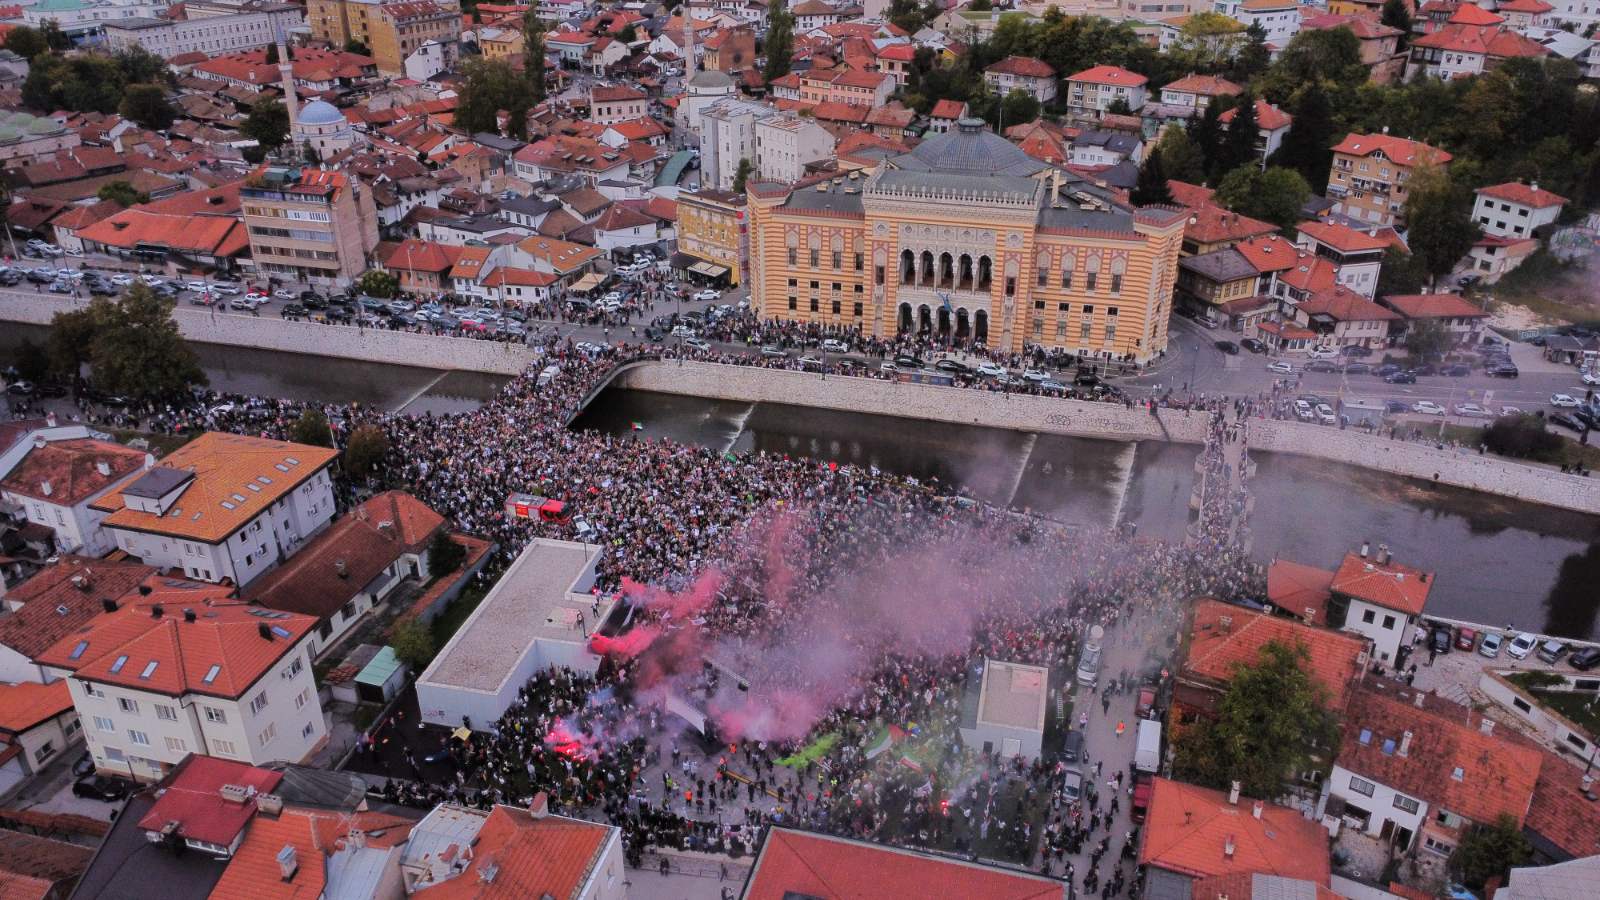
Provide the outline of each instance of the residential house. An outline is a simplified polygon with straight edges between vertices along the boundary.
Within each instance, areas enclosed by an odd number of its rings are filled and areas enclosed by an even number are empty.
[[[384,259],[378,260],[383,269],[395,275],[402,293],[417,296],[436,297],[448,290],[448,274],[461,250],[460,246],[408,238],[392,248]]]
[[[1320,346],[1339,348],[1354,346],[1376,349],[1388,346],[1390,323],[1400,319],[1398,314],[1375,303],[1366,296],[1336,283],[1333,287],[1314,291],[1305,299],[1296,302],[1285,300],[1279,305],[1284,318],[1316,333]]]
[[[963,101],[948,99],[938,100],[930,112],[929,121],[929,133],[940,134],[947,132],[954,127],[956,122],[968,116],[968,105]]]
[[[23,508],[28,521],[51,530],[54,548],[59,552],[101,557],[116,547],[111,535],[100,527],[105,514],[91,505],[132,474],[153,465],[155,459],[146,452],[90,438],[49,441],[42,436],[35,439],[31,448],[0,482],[0,497]]]
[[[649,111],[649,98],[644,92],[626,85],[595,85],[589,91],[590,109],[589,121],[599,125],[606,125],[647,116]]]
[[[13,773],[25,777],[40,774],[42,769],[65,752],[74,748],[83,740],[82,729],[66,680],[59,679],[47,684],[29,681],[12,684],[0,684],[0,784],[7,790],[14,786]],[[0,840],[0,851],[5,848]]]
[[[95,855],[94,849],[78,844],[7,829],[0,833],[0,876],[10,893],[19,900],[65,900],[74,894],[74,888]]]
[[[1117,66],[1097,65],[1067,77],[1067,105],[1072,115],[1098,119],[1118,106],[1125,106],[1131,113],[1138,113],[1146,103],[1148,78]]]
[[[1411,628],[1421,616],[1433,584],[1434,574],[1394,562],[1387,546],[1382,544],[1370,559],[1364,543],[1360,553],[1347,553],[1328,586],[1332,596],[1328,604],[1327,620],[1329,627],[1346,629],[1366,636],[1373,641],[1376,661],[1397,667],[1401,648],[1409,645]]]
[[[1499,0],[1495,4],[1495,13],[1503,18],[1509,26],[1516,29],[1545,27],[1551,23],[1556,7],[1541,0]]]
[[[207,432],[167,455],[154,466],[90,503],[93,509],[106,514],[100,525],[111,533],[117,548],[157,568],[182,570],[188,578],[243,586],[291,554],[330,521],[336,511],[330,472],[337,450],[234,434]]]
[[[619,203],[612,203],[592,223],[595,247],[607,251],[653,245],[660,239],[657,220],[632,207]]]
[[[1475,193],[1473,218],[1485,234],[1504,238],[1525,238],[1533,236],[1538,227],[1555,223],[1568,200],[1564,197],[1539,188],[1537,182],[1530,185],[1513,182],[1479,188]]]
[[[896,88],[902,88],[907,85],[912,71],[911,66],[915,56],[916,47],[908,42],[890,43],[878,50],[876,62],[879,71],[889,76],[894,81]]]
[[[757,854],[742,896],[748,900],[808,897],[848,897],[860,900],[884,900],[894,897],[1006,898],[1010,900],[1065,900],[1070,890],[1063,882],[1025,871],[892,846],[775,826],[770,828]]]
[[[334,645],[367,613],[381,606],[406,579],[424,584],[430,577],[428,549],[437,534],[446,529],[445,519],[415,497],[400,491],[387,491],[370,498],[340,518],[279,567],[252,582],[242,597],[265,608],[312,616],[318,620],[307,649],[313,659]]]
[[[393,77],[407,74],[407,63],[420,49],[433,45],[443,49],[443,69],[452,67],[458,55],[462,18],[459,6],[453,3],[437,3],[432,0],[402,0],[376,5],[370,18],[367,43],[379,72]]]
[[[1213,100],[1223,95],[1236,96],[1242,91],[1242,87],[1219,76],[1191,74],[1164,85],[1158,96],[1153,96],[1140,111],[1147,125],[1147,137],[1156,137],[1161,127],[1171,123],[1185,124],[1190,120],[1200,116]]]
[[[755,127],[756,122],[779,115],[778,109],[744,100],[722,100],[701,112],[699,142],[702,186],[725,190],[732,188],[742,161],[749,160],[753,170],[756,158]]]
[[[553,135],[523,147],[514,154],[513,165],[517,177],[530,183],[537,183],[563,175],[577,175],[590,185],[600,181],[626,179],[630,163],[628,158],[620,151],[593,139],[564,135]]]
[[[1490,825],[1507,815],[1519,828],[1528,817],[1544,754],[1533,744],[1494,735],[1495,722],[1473,709],[1397,682],[1374,679],[1353,694],[1345,712],[1341,744],[1330,780],[1330,812],[1370,836],[1384,840],[1399,854],[1411,850],[1420,836],[1421,850],[1441,863],[1455,850],[1465,829],[1474,824]]]
[[[1145,896],[1192,896],[1196,881],[1247,872],[1267,874],[1311,883],[1312,889],[1328,887],[1331,872],[1327,830],[1295,809],[1246,798],[1242,807],[1237,785],[1228,793],[1158,777],[1153,780],[1147,815],[1138,838],[1138,864],[1145,867]]]
[[[1186,255],[1198,255],[1233,246],[1242,241],[1274,234],[1278,229],[1270,223],[1246,217],[1206,201],[1200,205],[1189,208],[1189,221],[1185,228],[1182,252]]]
[[[157,572],[155,568],[127,560],[100,559],[68,554],[49,564],[23,582],[12,586],[5,595],[6,611],[0,618],[0,680],[9,683],[30,682],[45,683],[55,678],[34,661],[45,650],[101,613],[104,599],[121,600],[134,592]]]
[[[477,29],[476,34],[478,44],[481,54],[487,59],[501,59],[522,54],[524,50],[524,37],[519,29],[484,26]]]
[[[377,213],[370,188],[346,172],[316,168],[294,168],[273,165],[255,169],[241,190],[242,213],[257,273],[329,287],[346,287],[366,271],[378,238]],[[282,226],[290,219],[297,224],[292,230]]]
[[[1475,241],[1468,254],[1474,273],[1479,275],[1485,284],[1493,284],[1507,273],[1517,268],[1540,249],[1541,244],[1537,238],[1502,237],[1495,235],[1485,235]]]
[[[1600,53],[1595,40],[1558,28],[1531,28],[1523,27],[1519,32],[1546,47],[1552,55],[1571,60],[1577,65],[1582,76],[1589,79],[1600,79]],[[1600,0],[1594,0],[1596,6],[1600,6]]]
[[[916,111],[903,105],[898,101],[892,101],[886,105],[874,108],[866,115],[865,123],[874,133],[890,139],[899,140],[915,133],[913,129],[913,124],[917,117]]]
[[[1406,329],[1423,322],[1437,323],[1454,336],[1457,345],[1472,346],[1477,345],[1486,325],[1488,314],[1484,307],[1468,301],[1460,295],[1451,293],[1435,293],[1411,295],[1391,295],[1378,298],[1378,302],[1400,314]]]
[[[575,69],[583,66],[599,38],[589,32],[560,30],[547,33],[545,37],[545,48],[547,54],[555,56],[561,66],[568,69]]]
[[[1014,90],[1019,90],[1031,96],[1042,105],[1051,103],[1057,95],[1057,81],[1055,68],[1035,57],[1009,56],[984,68],[984,80],[999,96],[1004,97]]]
[[[1257,121],[1258,133],[1256,148],[1261,160],[1261,166],[1265,168],[1268,158],[1279,149],[1292,124],[1292,117],[1278,107],[1264,100],[1254,100],[1254,107]],[[1226,128],[1230,128],[1238,113],[1238,107],[1225,110],[1219,117],[1219,122]]]
[[[1206,312],[1229,302],[1255,296],[1259,293],[1259,272],[1246,256],[1234,248],[1227,247],[1210,252],[1180,258],[1176,286],[1177,300],[1192,309]]]
[[[733,73],[738,73],[754,68],[757,58],[754,30],[747,26],[717,29],[704,43],[702,61],[703,69]]]
[[[822,0],[804,0],[789,10],[794,19],[794,26],[797,34],[805,34],[835,23],[845,21],[846,17],[840,9]]]
[[[1320,220],[1309,220],[1298,223],[1298,246],[1332,262],[1336,268],[1337,283],[1369,299],[1375,296],[1384,253],[1391,244],[1387,236],[1380,236],[1376,227],[1359,230],[1339,223]]]
[[[801,72],[798,100],[821,105],[828,102],[871,108],[886,104],[896,87],[894,79],[884,73],[837,68]]]
[[[1399,29],[1382,24],[1376,16],[1331,13],[1331,12],[1305,16],[1300,22],[1300,31],[1306,31],[1345,28],[1354,33],[1359,42],[1361,60],[1371,71],[1372,80],[1381,83],[1389,83],[1398,79],[1403,70],[1406,56],[1399,51],[1399,43],[1402,33]]]
[[[1447,24],[1444,28],[1411,40],[1407,77],[1414,78],[1420,75],[1447,80],[1481,74],[1512,58],[1538,59],[1548,55],[1550,51],[1542,44],[1502,25],[1482,26],[1462,24]]]
[[[1333,148],[1334,155],[1326,195],[1333,203],[1332,212],[1362,222],[1403,227],[1403,211],[1408,181],[1418,166],[1447,164],[1452,158],[1451,154],[1423,143],[1385,134],[1371,135],[1353,133],[1348,135]]]
[[[1266,42],[1275,47],[1284,48],[1299,30],[1303,7],[1294,0],[1243,0],[1231,15],[1244,26],[1259,25],[1266,33]]]
[[[1070,151],[1068,160],[1072,165],[1090,167],[1111,167],[1127,162],[1137,165],[1143,158],[1143,143],[1137,135],[1121,132],[1101,130],[1085,130],[1070,139]]]
[[[549,814],[546,795],[540,792],[527,809],[498,805],[487,811],[450,804],[439,805],[409,830],[399,862],[405,894],[418,900],[448,900],[467,894],[482,900],[523,900],[532,891],[573,900],[622,900],[627,896],[621,830],[613,825]],[[471,854],[462,854],[462,848],[471,848]]]

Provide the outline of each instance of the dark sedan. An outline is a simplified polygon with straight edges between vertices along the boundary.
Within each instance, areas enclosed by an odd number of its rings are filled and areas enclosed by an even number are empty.
[[[1245,338],[1239,343],[1243,348],[1253,353],[1265,353],[1267,348],[1265,344],[1259,340],[1254,338]]]
[[[81,778],[74,783],[72,790],[74,796],[110,802],[119,801],[128,796],[132,787],[126,780],[95,774],[91,774]]]
[[[1600,647],[1586,647],[1572,654],[1568,659],[1569,664],[1578,671],[1587,671],[1600,665]]]
[[[1392,384],[1413,384],[1417,383],[1417,377],[1415,373],[1408,371],[1398,371],[1385,376],[1383,380],[1387,383]]]
[[[1231,341],[1223,340],[1215,341],[1214,347],[1221,352],[1228,355],[1237,355],[1240,349],[1238,345]]]

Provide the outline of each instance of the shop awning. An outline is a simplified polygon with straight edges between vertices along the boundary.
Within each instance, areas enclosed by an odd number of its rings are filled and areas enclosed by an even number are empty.
[[[721,277],[730,271],[728,267],[702,261],[690,267],[689,272],[711,278]]]
[[[598,273],[591,272],[584,275],[573,284],[571,290],[577,293],[586,293],[600,287],[605,282],[605,276]]]

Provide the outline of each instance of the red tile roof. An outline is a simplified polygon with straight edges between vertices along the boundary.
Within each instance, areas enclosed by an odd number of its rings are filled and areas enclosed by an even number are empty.
[[[1331,260],[1304,252],[1298,259],[1295,267],[1282,271],[1279,276],[1279,281],[1288,286],[1307,293],[1313,293],[1330,290],[1337,286],[1337,269]]]
[[[451,900],[457,898],[522,900],[537,896],[574,897],[593,875],[614,831],[610,826],[557,816],[534,817],[526,810],[500,805],[492,810],[478,832],[472,859],[466,870],[445,881],[417,889],[411,896],[424,900]],[[497,869],[492,881],[479,877],[482,868],[492,865]]]
[[[863,124],[871,110],[868,106],[832,101],[818,103],[813,109],[813,116],[819,120]]]
[[[1190,184],[1176,180],[1170,180],[1169,186],[1174,198],[1174,202],[1181,206],[1193,209],[1203,206],[1212,205],[1211,200],[1214,195],[1214,191],[1203,186]]]
[[[1400,30],[1362,16],[1324,13],[1305,17],[1301,23],[1301,30],[1320,30],[1347,27],[1361,40],[1372,40],[1401,35]]]
[[[1518,33],[1502,27],[1489,28],[1458,24],[1447,24],[1443,28],[1415,39],[1412,46],[1457,53],[1483,55],[1494,59],[1517,58],[1538,58],[1548,55],[1550,51],[1543,45]],[[1476,8],[1464,4],[1463,9]]]
[[[1081,71],[1068,77],[1067,81],[1077,81],[1118,86],[1143,86],[1149,81],[1146,77],[1116,66],[1099,65]]]
[[[1200,879],[1243,871],[1259,872],[1306,880],[1320,886],[1328,884],[1331,869],[1327,833],[1320,825],[1303,817],[1297,810],[1263,803],[1260,819],[1253,816],[1254,802],[1243,798],[1238,805],[1230,805],[1224,792],[1156,777],[1139,847],[1139,863]],[[1230,857],[1226,851],[1230,842],[1234,851]]]
[[[877,58],[891,61],[910,62],[914,60],[915,52],[915,47],[908,43],[892,44],[882,48],[877,54]]]
[[[951,119],[957,119],[967,115],[967,106],[966,102],[950,99],[940,99],[930,111],[930,118]]]
[[[72,886],[88,867],[95,854],[92,848],[28,834],[8,828],[0,831],[0,897],[4,900],[53,900],[71,893]]]
[[[751,871],[742,900],[780,900],[792,896],[814,897],[823,900],[898,900],[909,897],[980,898],[987,900],[1062,900],[1066,890],[1064,883],[1026,873],[947,858],[924,855],[903,849],[775,827],[770,830]]]
[[[1298,305],[1298,309],[1308,316],[1326,316],[1336,321],[1387,321],[1400,319],[1398,314],[1341,285],[1334,286],[1315,291]]]
[[[1337,223],[1321,221],[1301,221],[1296,227],[1300,234],[1313,239],[1343,253],[1383,250],[1389,246],[1388,238]]]
[[[386,269],[438,273],[446,272],[454,266],[462,247],[411,238],[407,238],[392,251],[385,261]]]
[[[1469,302],[1459,295],[1448,293],[1411,295],[1391,295],[1379,299],[1381,303],[1399,312],[1408,319],[1457,317],[1466,318],[1486,318],[1488,314],[1479,305]]]
[[[1374,558],[1364,558],[1353,552],[1347,553],[1330,586],[1334,592],[1411,615],[1419,615],[1424,609],[1435,575],[1395,562],[1392,558],[1385,564],[1379,565]],[[1386,310],[1391,318],[1398,318],[1395,314]]]
[[[1264,100],[1257,99],[1254,103],[1258,126],[1262,131],[1273,131],[1288,127],[1292,124],[1292,116]],[[1225,124],[1231,123],[1238,113],[1238,106],[1220,113],[1219,121]]]
[[[179,822],[179,833],[183,838],[229,847],[256,813],[255,793],[271,793],[283,779],[282,773],[254,767],[246,764],[197,754],[189,757],[137,825],[145,831],[159,833],[168,822]],[[254,789],[242,802],[224,798],[220,790],[225,784]]]
[[[121,600],[157,571],[152,567],[126,560],[97,559],[69,554],[8,591],[7,602],[21,604],[21,608],[0,617],[0,644],[31,660],[68,634],[85,625],[103,610],[102,599]]]
[[[175,215],[152,212],[136,206],[81,229],[77,233],[80,239],[129,251],[142,244],[168,247],[174,250],[215,257],[231,257],[248,248],[248,235],[242,222],[236,219],[218,215]]]
[[[1254,237],[1268,235],[1278,231],[1275,225],[1238,214],[1221,206],[1208,204],[1190,209],[1190,219],[1185,228],[1185,238],[1201,244],[1208,244],[1229,241],[1239,241]]]
[[[1541,761],[1532,801],[1524,823],[1525,828],[1571,857],[1578,858],[1600,854],[1600,804],[1587,798],[1591,789],[1583,781],[1583,771],[1564,758],[1546,751],[1541,753]]]
[[[1352,684],[1360,673],[1368,641],[1362,637],[1303,624],[1298,620],[1251,610],[1214,600],[1203,600],[1196,604],[1189,653],[1183,667],[1183,673],[1218,683],[1227,683],[1238,668],[1258,663],[1263,648],[1270,643],[1303,648],[1307,655],[1302,665],[1308,675],[1325,690],[1333,709],[1343,708]]]
[[[1389,159],[1402,166],[1411,166],[1421,163],[1444,164],[1454,158],[1448,153],[1420,142],[1386,135],[1367,135],[1350,133],[1333,148],[1333,152],[1364,157],[1380,151]]]
[[[1555,10],[1554,6],[1541,0],[1500,0],[1496,4],[1496,11],[1508,13],[1527,13],[1533,15],[1540,15]]]
[[[1331,597],[1331,583],[1334,576],[1333,572],[1287,560],[1274,560],[1267,569],[1267,599],[1274,606],[1298,618],[1304,619],[1307,610],[1311,610],[1311,623],[1320,626],[1327,624],[1326,613],[1327,602]]]
[[[599,85],[592,88],[590,92],[590,103],[642,100],[647,99],[647,95],[635,88],[624,85],[617,85],[611,86]]]
[[[1165,85],[1162,89],[1211,97],[1223,95],[1237,95],[1243,90],[1241,86],[1221,77],[1212,75],[1191,74]]]
[[[14,684],[0,684],[0,730],[12,735],[19,735],[44,722],[71,710],[73,703],[67,681],[62,678],[48,684],[22,682]]]
[[[1056,73],[1053,67],[1038,58],[1012,55],[988,66],[983,70],[987,73],[1006,74],[1017,77],[1036,78],[1053,78]]]
[[[192,586],[197,599],[180,606],[166,604],[162,618],[153,617],[153,604],[143,598],[112,613],[105,613],[64,638],[38,657],[39,663],[70,670],[81,679],[174,696],[190,693],[237,699],[308,634],[318,621],[314,617],[271,611],[218,599],[214,596],[232,589],[183,581]],[[196,622],[183,621],[184,608],[195,610]],[[260,625],[271,629],[272,639],[260,636]]]
[[[1282,272],[1296,268],[1303,261],[1310,257],[1309,253],[1277,234],[1270,234],[1234,244],[1234,249],[1241,253],[1259,273]]]
[[[1472,3],[1461,3],[1448,19],[1448,23],[1475,26],[1491,26],[1505,22],[1503,18]]]
[[[70,507],[93,498],[127,476],[142,469],[153,460],[147,453],[117,444],[88,438],[45,442],[30,449],[0,484],[0,490],[48,503]]]
[[[1376,680],[1352,694],[1344,716],[1341,746],[1335,762],[1352,772],[1429,803],[1431,814],[1442,808],[1478,823],[1491,823],[1504,813],[1521,825],[1528,813],[1542,762],[1539,748],[1482,731],[1483,716],[1470,708],[1423,692],[1421,708],[1414,704],[1419,693],[1396,682]],[[1405,755],[1399,753],[1407,732],[1412,735]]]
[[[1518,182],[1510,182],[1477,189],[1477,194],[1538,209],[1563,205],[1569,201],[1565,198],[1552,192]]]

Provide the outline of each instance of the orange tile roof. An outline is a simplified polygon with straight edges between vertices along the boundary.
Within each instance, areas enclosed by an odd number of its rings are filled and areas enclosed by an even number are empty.
[[[180,827],[179,834],[185,838],[229,847],[254,816],[257,808],[255,793],[272,793],[283,779],[283,773],[252,766],[244,763],[195,754],[186,758],[167,783],[159,797],[138,822],[139,827],[148,832],[160,832],[168,822],[177,822]],[[220,788],[230,784],[255,790],[241,803],[221,796]]]
[[[478,832],[471,861],[466,870],[438,884],[420,886],[411,896],[424,900],[515,898],[519,900],[544,895],[573,898],[594,874],[614,830],[609,826],[555,815],[536,819],[526,810],[500,805],[491,811]],[[480,878],[480,871],[491,864],[497,868],[492,881]]]
[[[1146,77],[1120,67],[1108,65],[1097,65],[1067,77],[1067,81],[1079,81],[1118,86],[1143,86],[1149,81]]]
[[[966,115],[967,103],[951,99],[940,99],[930,111],[930,118],[956,119]]]
[[[1165,85],[1162,89],[1205,96],[1236,95],[1243,90],[1241,86],[1221,77],[1212,75],[1191,74]]]
[[[1278,275],[1278,280],[1290,287],[1309,293],[1313,293],[1337,287],[1337,267],[1328,259],[1306,253],[1297,258],[1297,264],[1292,268],[1284,270]]]
[[[1445,164],[1453,158],[1451,154],[1423,143],[1386,135],[1367,135],[1350,133],[1333,148],[1333,152],[1364,157],[1380,151],[1389,159],[1399,165],[1408,167],[1421,163]]]
[[[142,469],[151,458],[147,453],[117,444],[88,438],[48,442],[30,449],[0,484],[0,490],[48,503],[70,507],[89,499],[129,475]]]
[[[1053,78],[1056,74],[1053,67],[1038,58],[1012,55],[992,64],[985,68],[985,73],[1009,74],[1017,77],[1036,78]]]
[[[1367,640],[1358,636],[1306,625],[1295,619],[1255,611],[1214,600],[1204,600],[1196,604],[1189,653],[1183,668],[1184,673],[1219,683],[1227,683],[1239,667],[1257,663],[1266,644],[1274,642],[1304,649],[1306,654],[1303,666],[1308,675],[1327,691],[1331,707],[1343,708],[1352,684],[1361,672]],[[1224,626],[1223,618],[1231,620]]]
[[[1274,131],[1291,126],[1293,120],[1291,116],[1278,107],[1264,100],[1257,99],[1254,103],[1259,130],[1268,131]],[[1234,107],[1220,114],[1219,121],[1225,124],[1230,124],[1237,115],[1238,107]]]
[[[8,591],[6,601],[21,604],[21,608],[0,617],[0,644],[31,660],[68,634],[83,626],[103,611],[102,599],[123,599],[156,571],[153,567],[126,560],[98,559],[69,554]]]
[[[1481,731],[1483,716],[1469,708],[1424,692],[1422,708],[1414,705],[1419,693],[1396,682],[1375,680],[1353,694],[1344,715],[1341,746],[1335,762],[1347,770],[1429,803],[1431,814],[1442,808],[1478,823],[1491,823],[1504,813],[1521,825],[1528,814],[1542,762],[1539,748]],[[1406,755],[1399,752],[1406,733],[1412,734]]]
[[[796,895],[832,900],[898,900],[909,897],[980,898],[987,900],[1062,900],[1067,887],[1061,882],[1028,873],[917,853],[903,849],[775,827],[770,830],[751,871],[742,900],[779,900]]]
[[[1298,305],[1298,309],[1308,316],[1324,315],[1338,321],[1387,321],[1400,319],[1398,314],[1341,285],[1335,285],[1329,288],[1315,291]]]
[[[196,599],[178,606],[165,603],[161,618],[153,616],[154,603],[141,600],[101,615],[52,646],[37,659],[42,664],[69,670],[82,679],[173,696],[191,693],[237,699],[317,625],[316,617],[267,610],[215,598],[227,588],[191,582]],[[183,609],[194,609],[197,621],[184,621]],[[270,640],[260,635],[263,624],[273,633]]]
[[[1273,560],[1267,570],[1267,599],[1273,605],[1295,617],[1304,619],[1306,610],[1311,610],[1311,624],[1322,626],[1327,624],[1326,607],[1331,595],[1331,583],[1335,573],[1289,560]]]
[[[1453,23],[1415,39],[1414,46],[1466,54],[1477,54],[1500,59],[1517,57],[1536,58],[1548,55],[1550,51],[1543,45],[1514,31],[1501,27],[1483,27],[1474,25]],[[1464,4],[1462,9],[1475,8]]]
[[[440,273],[451,269],[464,248],[458,245],[450,245],[407,237],[388,257],[385,263],[386,268],[418,272]]]
[[[1328,883],[1331,869],[1327,833],[1319,824],[1304,818],[1297,810],[1264,803],[1260,819],[1253,816],[1253,801],[1242,799],[1239,805],[1230,805],[1224,792],[1156,777],[1139,847],[1139,863],[1200,879],[1243,871],[1259,872],[1306,880],[1323,887]],[[1230,841],[1234,849],[1231,858],[1225,851]]]
[[[1185,237],[1202,244],[1207,244],[1225,241],[1238,241],[1253,237],[1270,234],[1277,231],[1276,225],[1241,215],[1220,206],[1209,204],[1190,209],[1190,220],[1185,229]]]
[[[1393,560],[1381,565],[1371,558],[1364,559],[1355,552],[1346,554],[1330,586],[1334,592],[1412,615],[1419,615],[1425,606],[1434,578],[1433,574],[1398,563]]]
[[[348,814],[289,808],[276,818],[258,814],[250,823],[248,832],[209,896],[213,900],[316,900],[327,887],[327,857],[346,847],[350,831],[363,831],[366,848],[389,848],[406,838],[412,820],[385,813],[362,811]],[[286,845],[294,847],[297,869],[289,881],[283,880],[277,857]]]
[[[1506,183],[1479,188],[1476,193],[1489,197],[1519,204],[1537,209],[1563,205],[1569,202],[1566,198],[1549,191],[1517,182]]]
[[[1191,209],[1214,204],[1210,203],[1215,193],[1212,189],[1175,180],[1170,180],[1169,187],[1177,204]]]
[[[1293,269],[1309,256],[1309,253],[1276,233],[1247,240],[1234,245],[1234,249],[1243,255],[1259,273],[1279,272]]]
[[[463,247],[454,265],[449,273],[450,278],[464,278],[475,279],[492,251],[491,247]]]
[[[80,229],[77,234],[83,240],[130,251],[140,244],[168,247],[175,250],[220,257],[232,256],[248,245],[248,236],[241,221],[225,216],[156,213],[136,206]]]
[[[1488,314],[1483,308],[1454,293],[1436,293],[1413,295],[1391,295],[1381,298],[1382,303],[1410,319],[1454,317],[1467,318],[1486,318]]]
[[[23,682],[15,684],[0,684],[0,730],[16,736],[74,708],[66,679],[58,679],[50,684],[41,684],[34,682]]]
[[[1524,825],[1525,830],[1534,833],[1537,850],[1549,851],[1538,842],[1547,842],[1572,859],[1600,854],[1600,803],[1589,800],[1587,794],[1591,789],[1584,784],[1583,771],[1564,758],[1546,751],[1541,753],[1541,762],[1532,800]]]
[[[1353,228],[1340,223],[1320,221],[1302,221],[1295,226],[1300,234],[1345,253],[1387,249],[1389,245],[1388,237]]]
[[[219,432],[208,432],[169,454],[154,467],[189,471],[194,478],[164,516],[125,506],[122,492],[139,480],[138,475],[91,505],[94,509],[110,512],[103,522],[105,526],[218,543],[254,519],[274,503],[333,462],[338,453],[333,449]]]
[[[518,248],[532,256],[549,264],[557,274],[567,274],[587,264],[601,255],[602,251],[595,248],[543,236],[533,236],[516,243]]]
[[[1472,3],[1461,3],[1448,19],[1448,23],[1455,24],[1478,26],[1492,26],[1504,22],[1503,18]]]

